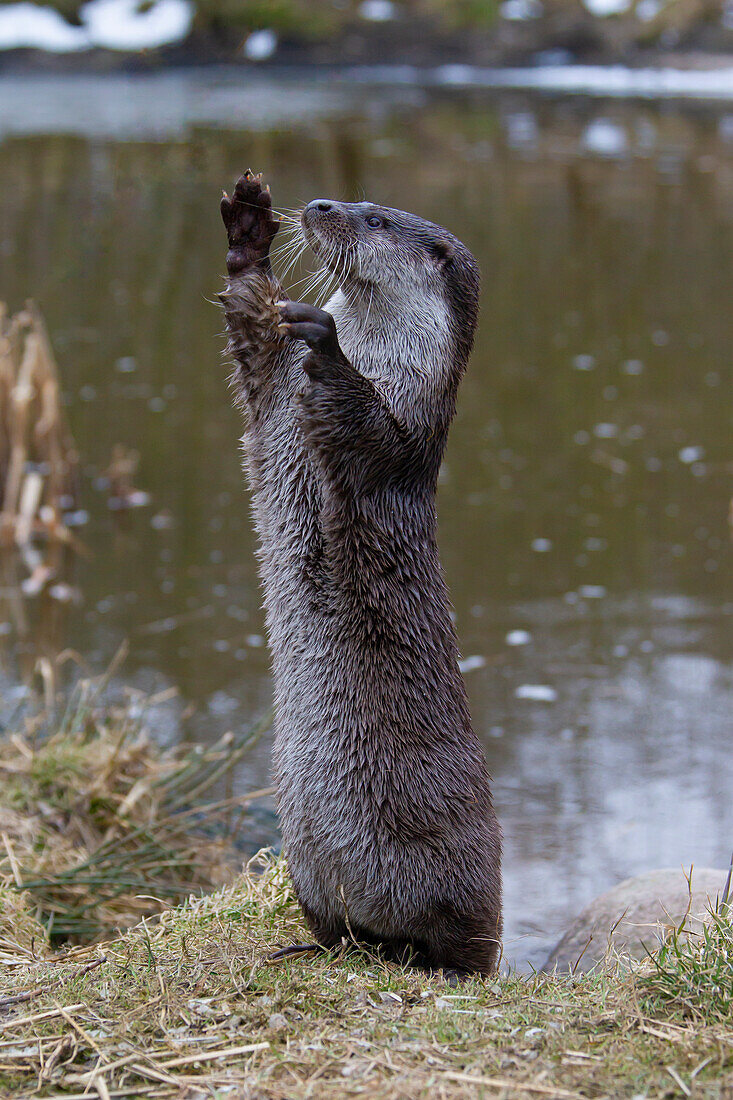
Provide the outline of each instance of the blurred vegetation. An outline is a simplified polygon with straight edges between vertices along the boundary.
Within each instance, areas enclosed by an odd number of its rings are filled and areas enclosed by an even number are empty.
[[[194,35],[215,40],[238,42],[249,32],[267,28],[294,42],[329,41],[336,43],[345,36],[383,39],[385,30],[414,46],[419,38],[438,45],[442,38],[460,33],[485,34],[500,46],[572,44],[621,51],[658,44],[667,47],[688,41],[690,37],[703,35],[708,48],[721,49],[732,34],[727,0],[628,0],[626,9],[601,15],[595,12],[597,0],[564,0],[525,0],[523,16],[520,11],[523,0],[512,0],[509,6],[498,0],[397,0],[380,11],[361,0],[194,0]],[[80,22],[84,0],[49,0],[49,5],[74,24]],[[140,0],[140,11],[150,7],[152,0]]]
[[[282,34],[309,37],[325,37],[337,31],[353,5],[337,5],[328,0],[196,0],[195,28],[206,31],[224,32],[228,29],[246,32],[261,29],[271,29]]]

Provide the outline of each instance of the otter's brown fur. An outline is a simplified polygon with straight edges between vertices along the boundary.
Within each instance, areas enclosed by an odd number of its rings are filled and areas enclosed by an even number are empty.
[[[351,936],[428,967],[488,973],[496,966],[501,930],[500,839],[483,752],[471,726],[447,592],[436,547],[434,499],[437,477],[458,388],[472,344],[478,305],[478,269],[468,249],[447,231],[410,214],[370,204],[313,200],[302,213],[303,234],[341,284],[325,310],[288,300],[269,263],[269,246],[277,230],[267,190],[248,172],[221,205],[230,245],[224,305],[237,394],[245,415],[244,456],[252,492],[276,693],[275,773],[284,844],[296,892],[317,941],[328,948]]]

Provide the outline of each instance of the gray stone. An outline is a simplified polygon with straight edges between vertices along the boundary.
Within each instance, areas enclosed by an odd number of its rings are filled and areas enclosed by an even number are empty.
[[[274,1013],[268,1017],[268,1027],[272,1030],[279,1031],[288,1029],[288,1021],[285,1015],[281,1013]]]
[[[583,910],[551,953],[542,970],[549,971],[586,973],[610,954],[638,960],[646,957],[645,945],[651,951],[658,945],[667,931],[681,923],[690,905],[690,891],[682,869],[660,869],[627,879],[595,899]],[[707,909],[723,894],[728,872],[724,870],[694,868],[692,876],[692,893],[689,925],[704,919]]]

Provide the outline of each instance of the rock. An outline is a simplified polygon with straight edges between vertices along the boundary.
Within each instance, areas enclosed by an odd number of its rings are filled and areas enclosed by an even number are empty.
[[[652,951],[667,930],[682,923],[690,901],[687,881],[681,869],[660,869],[627,879],[595,899],[583,910],[551,953],[544,966],[543,971],[585,973],[606,957],[610,950],[620,956],[638,960],[646,957],[645,945]],[[692,902],[689,913],[691,921],[703,919],[708,908],[723,894],[728,872],[724,870],[694,868],[692,876]]]

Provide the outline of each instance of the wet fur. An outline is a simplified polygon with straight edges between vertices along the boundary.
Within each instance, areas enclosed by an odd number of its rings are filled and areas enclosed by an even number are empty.
[[[500,840],[483,752],[472,729],[435,536],[434,492],[458,385],[467,363],[477,316],[478,270],[468,250],[447,231],[408,214],[367,204],[336,204],[331,217],[303,216],[304,233],[316,252],[344,276],[326,308],[335,319],[339,345],[329,351],[309,349],[283,329],[278,304],[285,296],[262,247],[242,257],[246,232],[235,239],[224,303],[236,395],[245,415],[244,464],[252,490],[276,697],[274,765],[283,838],[295,890],[316,940],[334,947],[345,937],[380,946],[391,957],[464,972],[491,972],[496,965],[501,929]],[[244,177],[224,213],[231,242],[237,193],[252,205],[262,202],[252,177]],[[385,217],[384,233],[367,233],[363,224],[366,210]],[[253,233],[265,237],[263,214]]]

